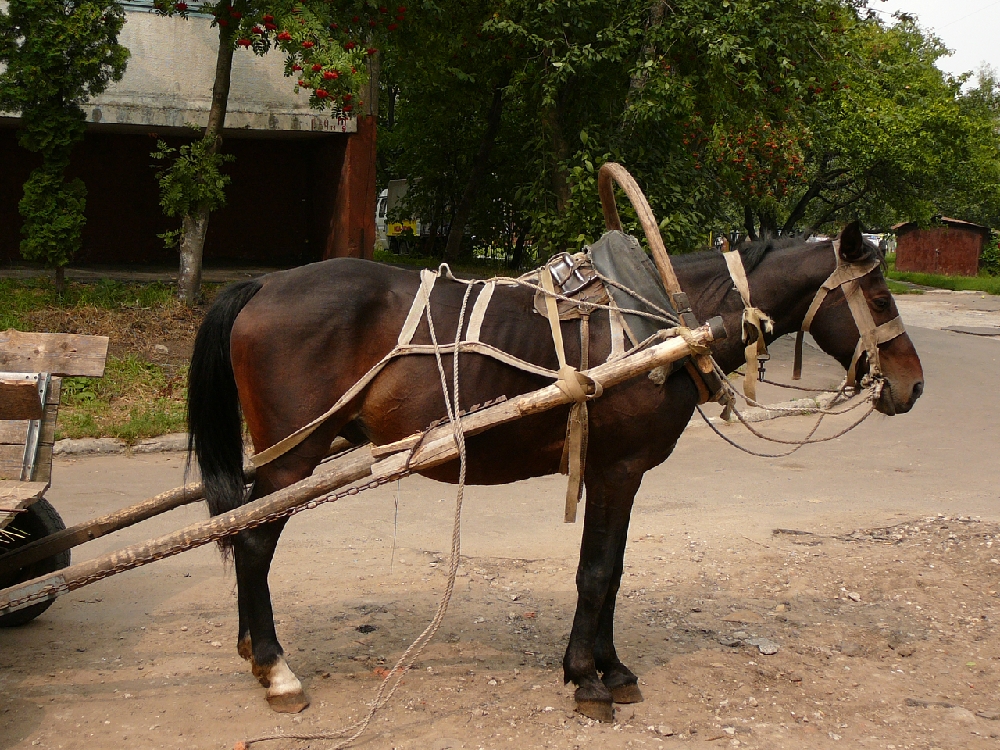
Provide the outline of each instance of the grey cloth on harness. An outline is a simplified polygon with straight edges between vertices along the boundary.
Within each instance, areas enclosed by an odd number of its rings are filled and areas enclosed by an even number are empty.
[[[652,261],[641,248],[638,240],[617,230],[606,232],[597,242],[587,248],[592,264],[603,275],[615,281],[663,309],[676,314],[667,296],[665,289]],[[650,307],[624,290],[608,285],[608,291],[617,306],[622,310],[628,326],[637,341],[643,341],[661,329],[669,326],[642,316],[628,314],[628,309],[657,314],[657,310]]]

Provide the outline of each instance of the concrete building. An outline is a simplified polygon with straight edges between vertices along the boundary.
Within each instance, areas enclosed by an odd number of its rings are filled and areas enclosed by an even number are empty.
[[[212,215],[205,250],[205,263],[246,262],[282,267],[337,256],[369,257],[375,244],[375,127],[373,119],[338,118],[311,110],[306,95],[296,95],[293,81],[283,75],[283,55],[276,50],[261,58],[239,47],[235,52],[223,150],[237,157],[224,170],[232,176],[227,205]],[[120,40],[132,53],[125,77],[85,107],[88,125],[85,141],[75,149],[68,176],[82,178],[88,190],[84,244],[74,263],[176,263],[176,250],[166,250],[157,235],[178,225],[161,214],[155,171],[162,165],[149,157],[159,137],[176,146],[196,133],[187,124],[204,127],[208,118],[219,35],[207,17],[165,18],[151,13],[148,4],[130,2]],[[0,256],[0,264],[19,261],[20,223],[17,207],[25,180],[39,158],[17,146],[17,115],[0,113]]]
[[[895,268],[899,271],[932,273],[952,275],[975,276],[978,272],[981,254],[990,236],[989,228],[968,222],[947,217],[939,217],[933,225],[922,229],[912,222],[893,226],[897,239]]]

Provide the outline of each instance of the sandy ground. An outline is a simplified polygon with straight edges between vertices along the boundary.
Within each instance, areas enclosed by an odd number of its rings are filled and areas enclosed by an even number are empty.
[[[924,364],[928,389],[911,415],[873,418],[845,437],[777,460],[755,459],[726,446],[703,425],[691,425],[670,461],[646,475],[634,511],[616,627],[620,655],[639,676],[646,702],[618,709],[615,724],[597,724],[573,713],[572,686],[562,686],[560,663],[575,606],[574,577],[581,525],[561,524],[563,477],[551,477],[495,488],[469,487],[463,521],[463,556],[456,591],[441,631],[357,748],[454,748],[992,748],[1000,745],[1000,644],[994,626],[1000,614],[1000,530],[996,340],[934,330],[954,323],[945,313],[958,296],[905,297],[900,305]],[[270,578],[280,638],[313,703],[299,716],[273,715],[236,649],[235,579],[213,548],[204,548],[104,581],[64,597],[26,628],[0,631],[0,748],[226,748],[257,733],[334,730],[364,712],[383,672],[430,621],[443,588],[455,488],[411,477],[400,483],[294,517],[282,537]],[[182,455],[60,459],[49,498],[70,524],[181,483]],[[78,561],[205,517],[204,507],[194,505],[77,549]],[[805,371],[813,385],[832,385],[843,372],[809,351]],[[764,425],[772,434],[802,435],[813,418],[797,416]],[[788,342],[778,342],[769,375],[785,381],[790,358]],[[284,741],[254,747],[329,747],[334,743]],[[766,387],[763,400],[784,400],[788,393]],[[727,426],[727,434],[747,442],[741,429]],[[957,313],[980,312],[967,303]]]

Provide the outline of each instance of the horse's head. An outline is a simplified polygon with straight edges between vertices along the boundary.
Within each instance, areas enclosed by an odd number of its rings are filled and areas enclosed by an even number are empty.
[[[878,411],[888,415],[904,413],[910,410],[923,391],[923,374],[920,360],[910,339],[903,328],[896,305],[882,273],[882,258],[877,249],[865,241],[858,222],[846,226],[835,245],[838,267],[823,286],[827,290],[806,326],[821,347],[840,362],[857,383],[867,373],[884,379],[881,394],[875,405]]]

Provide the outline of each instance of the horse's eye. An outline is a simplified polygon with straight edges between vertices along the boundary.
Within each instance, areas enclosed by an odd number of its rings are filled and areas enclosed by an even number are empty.
[[[885,312],[889,307],[889,300],[883,297],[881,298],[877,298],[872,301],[872,305],[877,312]]]

